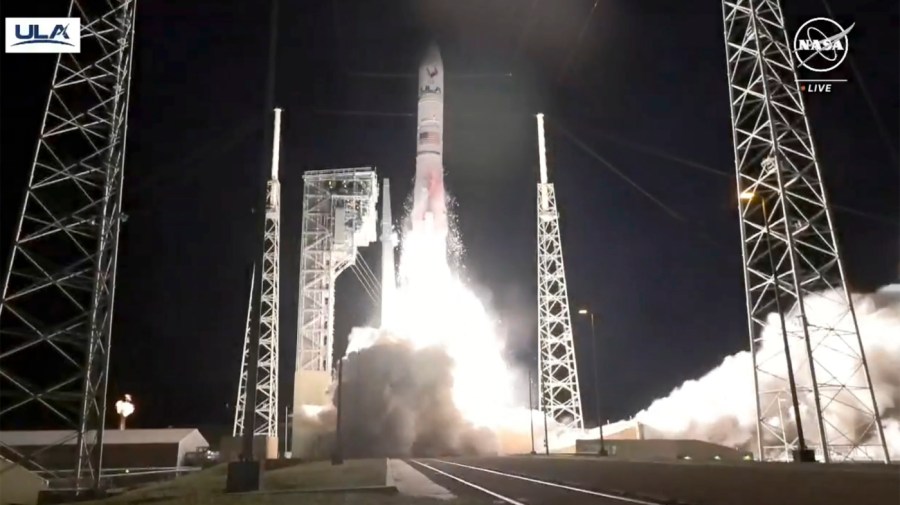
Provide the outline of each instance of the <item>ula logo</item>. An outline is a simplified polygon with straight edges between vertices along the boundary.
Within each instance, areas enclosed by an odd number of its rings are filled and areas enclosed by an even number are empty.
[[[10,53],[80,53],[80,18],[5,18],[5,52]]]

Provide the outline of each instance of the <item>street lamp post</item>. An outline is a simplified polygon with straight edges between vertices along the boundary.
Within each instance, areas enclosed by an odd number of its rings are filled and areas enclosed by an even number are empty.
[[[777,270],[772,249],[769,217],[765,198],[752,191],[745,191],[738,195],[740,199],[749,203],[757,199],[760,203],[764,221],[765,239],[769,264],[773,276],[775,304],[779,318],[784,349],[790,393],[798,438],[798,451],[792,456],[795,462],[815,461],[814,454],[807,448],[803,430],[798,397],[784,313],[780,299],[779,274]]]
[[[290,406],[286,406],[285,409],[284,434],[283,447],[283,458],[290,458],[288,441],[289,427],[291,423],[292,415],[290,411]]]
[[[531,446],[531,455],[536,455],[534,434],[533,403],[533,388],[532,371],[529,367],[529,374],[528,378],[529,388],[529,410],[530,424]]]
[[[600,389],[600,383],[598,377],[598,371],[599,365],[597,351],[598,344],[595,332],[595,316],[593,312],[586,309],[581,309],[577,312],[581,315],[587,315],[590,317],[593,363],[593,373],[595,400],[596,415],[600,440],[600,445],[598,453],[601,456],[607,456],[608,454],[605,446],[605,442],[603,430],[603,420],[601,412]]]
[[[341,420],[342,414],[342,407],[343,385],[342,381],[344,358],[338,360],[337,373],[337,382],[336,401],[337,405],[335,438],[331,461],[332,465],[343,465],[342,437],[342,424]]]

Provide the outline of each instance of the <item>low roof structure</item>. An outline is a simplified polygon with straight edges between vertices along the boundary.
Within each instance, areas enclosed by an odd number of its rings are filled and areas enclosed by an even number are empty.
[[[199,435],[199,430],[192,428],[182,428],[178,429],[144,429],[104,430],[104,445],[135,444],[165,444],[178,443],[194,434]],[[32,431],[0,431],[0,444],[11,446],[43,446],[59,444],[62,440],[65,445],[75,444],[77,440],[75,431],[65,430],[36,430]],[[95,436],[94,431],[90,431],[88,436]]]
[[[143,429],[105,430],[103,440],[103,468],[169,468],[185,466],[185,455],[204,447],[209,447],[209,443],[196,428],[182,428],[178,429]],[[0,431],[0,451],[18,462],[24,454],[28,460],[26,466],[33,469],[60,469],[73,468],[77,459],[77,432],[66,430],[42,430],[38,431]],[[91,431],[87,436],[94,436],[95,432]]]

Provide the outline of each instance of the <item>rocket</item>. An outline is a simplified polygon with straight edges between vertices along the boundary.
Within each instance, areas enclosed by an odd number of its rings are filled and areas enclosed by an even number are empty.
[[[432,227],[435,232],[446,236],[447,222],[442,161],[443,139],[444,70],[440,52],[436,44],[431,43],[419,68],[418,81],[417,143],[416,168],[412,217],[412,228]]]

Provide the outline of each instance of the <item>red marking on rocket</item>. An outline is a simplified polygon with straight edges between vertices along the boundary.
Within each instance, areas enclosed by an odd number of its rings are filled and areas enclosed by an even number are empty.
[[[443,112],[444,70],[439,48],[431,43],[419,68],[418,113],[417,118],[417,145],[416,170],[412,216],[413,229],[420,227],[427,223],[431,223],[435,230],[443,234],[447,232],[447,223],[442,161],[443,143]]]

